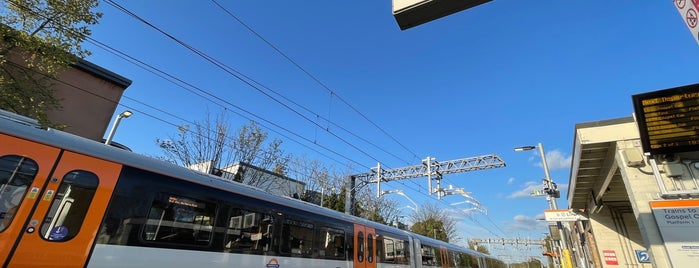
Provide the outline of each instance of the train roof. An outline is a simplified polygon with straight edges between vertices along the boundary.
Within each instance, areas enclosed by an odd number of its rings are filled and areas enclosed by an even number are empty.
[[[263,199],[277,204],[352,222],[356,222],[370,226],[381,226],[381,228],[394,228],[389,226],[381,225],[371,221],[339,212],[289,197],[271,194],[252,186],[226,180],[220,177],[182,167],[166,161],[115,147],[51,128],[43,128],[33,119],[0,110],[0,132],[10,135],[74,152],[83,154],[124,165],[172,177],[191,182],[221,189],[250,197]],[[394,227],[396,233],[408,233]]]
[[[454,250],[462,251],[466,250],[471,253],[481,256],[488,256],[488,255],[469,249],[424,236],[343,213],[289,197],[270,194],[252,186],[225,180],[220,177],[185,168],[166,161],[104,144],[99,142],[50,128],[43,128],[33,119],[0,110],[0,132],[9,135],[78,153],[136,168],[196,183],[255,198],[263,199],[273,203],[350,222],[359,223],[366,226],[387,231],[396,235],[411,236],[417,238],[424,244],[444,247]]]

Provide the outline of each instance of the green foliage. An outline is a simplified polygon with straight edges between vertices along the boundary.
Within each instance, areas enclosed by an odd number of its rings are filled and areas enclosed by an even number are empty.
[[[329,208],[339,212],[345,212],[345,188],[343,187],[340,192],[341,193],[336,193],[326,194],[324,198],[323,199],[323,207]]]
[[[474,242],[471,240],[469,240],[468,243],[469,248],[474,249],[479,252],[487,254],[491,254],[490,253],[488,249],[485,245],[478,245]]]
[[[446,232],[445,233],[444,223],[440,220],[433,218],[429,218],[423,221],[414,223],[411,229],[412,232],[447,242],[449,242],[449,239]]]
[[[52,78],[76,62],[78,57],[83,58],[91,53],[80,45],[91,33],[88,27],[97,23],[102,14],[92,11],[98,4],[98,0],[6,0],[1,4],[0,13],[0,79],[0,108],[38,119],[41,123],[48,124],[46,113],[52,110],[60,109],[59,101],[54,97]]]
[[[426,226],[423,234],[429,237],[435,237],[434,230],[436,228],[438,232],[436,238],[448,242],[450,241],[454,243],[458,242],[461,238],[457,235],[456,220],[449,212],[442,209],[435,203],[422,203],[416,212],[410,217],[413,222],[422,224],[429,223],[436,226]],[[423,228],[423,226],[418,226],[418,228]]]

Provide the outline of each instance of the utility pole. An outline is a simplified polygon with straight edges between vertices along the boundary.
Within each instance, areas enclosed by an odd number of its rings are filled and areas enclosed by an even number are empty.
[[[355,215],[354,207],[356,191],[366,185],[373,183],[377,183],[377,196],[381,195],[380,185],[382,182],[423,177],[428,177],[429,194],[437,193],[438,198],[451,194],[461,194],[464,190],[460,188],[441,188],[441,179],[444,174],[459,173],[502,167],[506,166],[505,162],[496,154],[452,160],[443,162],[438,162],[433,158],[428,157],[421,162],[423,164],[391,169],[383,169],[380,163],[370,172],[346,176],[345,183],[346,188],[345,213]],[[432,180],[436,180],[436,186],[432,187]]]
[[[555,182],[551,179],[549,169],[548,167],[544,150],[542,143],[538,143],[537,146],[528,146],[518,147],[513,150],[518,151],[526,151],[538,148],[542,163],[545,174],[545,178],[542,180],[547,200],[549,204],[549,208],[553,210],[558,210],[556,199],[560,197],[560,193]],[[560,247],[562,252],[559,256],[561,264],[564,268],[572,268],[573,264],[570,255],[567,242],[566,233],[560,220],[555,223],[560,236]]]

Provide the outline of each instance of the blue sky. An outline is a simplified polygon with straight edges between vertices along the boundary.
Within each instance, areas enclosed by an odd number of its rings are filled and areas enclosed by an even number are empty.
[[[488,210],[488,214],[458,214],[463,238],[542,238],[547,231],[545,224],[534,219],[548,207],[545,199],[529,197],[528,193],[539,186],[544,174],[537,151],[514,153],[513,147],[543,143],[553,179],[564,189],[558,207],[565,208],[575,124],[631,116],[633,94],[696,83],[697,44],[671,1],[552,1],[530,1],[498,0],[401,32],[391,14],[391,0],[327,1],[216,1],[256,32],[257,36],[211,1],[117,1],[121,6],[234,71],[223,69],[103,1],[98,9],[105,15],[92,30],[94,39],[225,100],[224,104],[208,101],[91,43],[84,44],[94,53],[87,59],[132,80],[116,113],[130,108],[136,114],[122,122],[114,139],[143,154],[160,154],[154,140],[176,134],[174,125],[203,119],[207,111],[216,113],[225,108],[241,114],[251,113],[271,123],[262,124],[273,137],[284,140],[283,150],[298,156],[304,155],[340,169],[350,163],[358,172],[368,172],[379,160],[386,169],[414,165],[429,156],[444,161],[497,153],[508,165],[504,168],[447,175],[443,183],[467,190]],[[452,209],[448,204],[464,200],[450,196],[438,201],[425,195],[426,178],[383,184],[384,189],[402,189],[419,203],[435,202]],[[538,254],[539,248],[517,252],[516,259]],[[230,113],[233,124],[246,124],[249,119]],[[302,67],[305,73],[278,52],[275,48]],[[496,253],[515,254],[504,249],[491,248]],[[405,198],[395,195],[396,200],[410,206]],[[232,73],[242,74],[252,79],[238,79]],[[281,103],[261,93],[273,94]],[[323,150],[328,147],[344,157]],[[279,98],[266,87],[284,96]]]

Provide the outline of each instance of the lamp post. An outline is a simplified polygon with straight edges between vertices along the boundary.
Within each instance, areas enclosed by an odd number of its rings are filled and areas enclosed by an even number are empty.
[[[546,189],[547,199],[550,209],[554,210],[558,210],[556,199],[559,195],[556,194],[557,188],[556,184],[552,181],[546,159],[545,154],[542,143],[539,143],[535,146],[525,146],[513,148],[515,152],[532,150],[538,147],[543,167],[545,174],[545,178],[543,181]],[[563,226],[560,221],[556,221],[556,225],[559,230],[559,234],[561,237],[560,244],[565,256],[559,256],[559,259],[565,261],[565,267],[568,268],[572,267],[572,263],[570,257],[567,243],[565,234],[563,230]]]
[[[130,117],[133,113],[131,111],[127,110],[118,115],[115,119],[113,124],[107,137],[104,143],[108,145],[110,145],[117,128],[122,118],[126,118]]]

